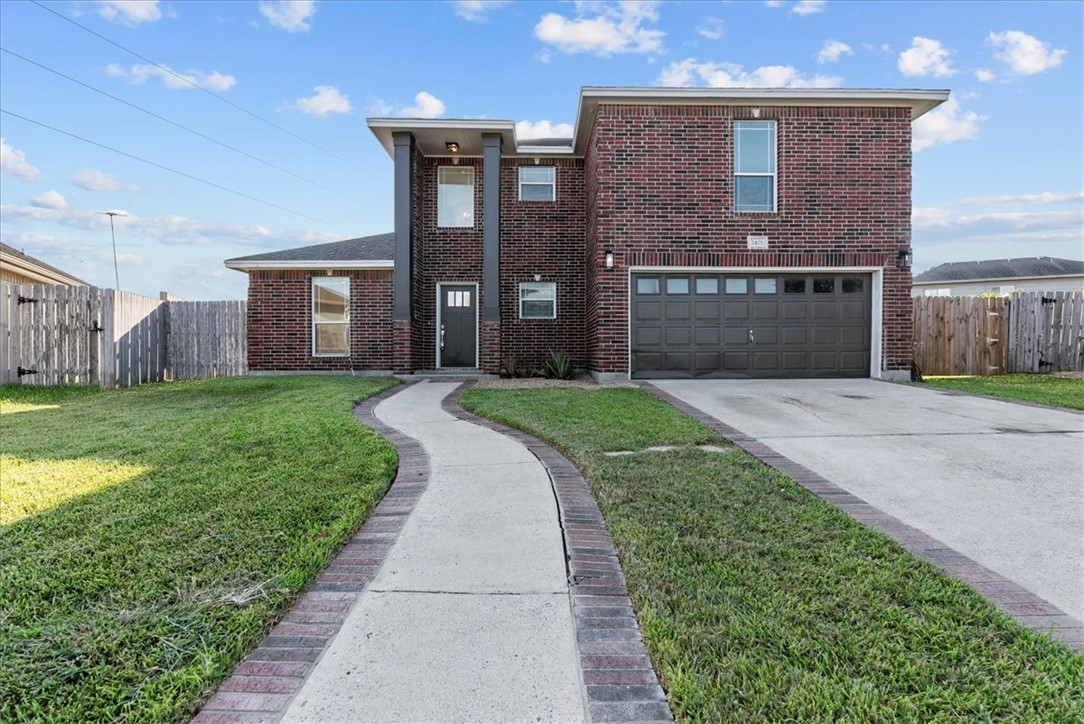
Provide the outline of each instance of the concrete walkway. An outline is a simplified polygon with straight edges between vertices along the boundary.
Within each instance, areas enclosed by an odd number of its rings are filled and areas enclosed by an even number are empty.
[[[378,404],[374,414],[383,422],[420,442],[430,458],[430,480],[371,584],[366,588],[286,711],[283,722],[509,721],[585,721],[585,693],[566,570],[563,537],[554,493],[545,467],[521,444],[489,429],[460,420],[442,410],[441,401],[456,389],[457,383],[427,382],[410,386]]]

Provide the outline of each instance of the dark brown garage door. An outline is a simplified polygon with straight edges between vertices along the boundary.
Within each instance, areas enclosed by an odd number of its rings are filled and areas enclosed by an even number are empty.
[[[799,274],[755,275],[749,274],[645,273],[633,275],[631,311],[632,373],[635,378],[724,377],[868,377],[870,373],[871,283],[870,275],[842,274]]]

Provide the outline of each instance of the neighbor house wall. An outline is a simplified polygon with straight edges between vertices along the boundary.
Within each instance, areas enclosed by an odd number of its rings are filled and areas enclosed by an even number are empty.
[[[393,288],[392,270],[331,270],[333,276],[347,276],[350,280],[350,357],[319,357],[312,355],[312,277],[328,277],[327,270],[259,270],[249,272],[247,318],[248,360],[249,370],[253,372],[288,371],[337,371],[358,370],[391,371],[394,366],[393,329],[392,318]]]
[[[883,267],[883,363],[886,370],[908,369],[912,359],[910,271],[896,268],[897,252],[910,247],[911,169],[911,120],[908,108],[800,107],[759,106],[758,120],[777,120],[777,211],[773,213],[734,212],[733,121],[754,119],[753,107],[729,106],[600,104],[586,158],[587,255],[586,323],[590,369],[603,373],[628,372],[628,268],[638,266],[713,267]],[[768,236],[768,251],[748,251],[747,235]],[[605,248],[615,250],[616,268],[606,269],[600,263]]]

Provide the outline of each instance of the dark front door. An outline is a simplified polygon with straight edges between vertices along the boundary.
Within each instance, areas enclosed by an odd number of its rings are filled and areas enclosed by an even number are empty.
[[[440,367],[477,368],[476,348],[477,334],[477,289],[472,285],[442,285],[440,303]]]

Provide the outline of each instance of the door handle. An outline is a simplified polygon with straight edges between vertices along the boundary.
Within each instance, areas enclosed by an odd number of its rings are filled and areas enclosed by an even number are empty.
[[[748,340],[750,344],[756,343],[755,342],[754,331],[750,328],[748,331]]]
[[[443,351],[445,348],[445,326],[443,323],[440,328],[440,349]]]

